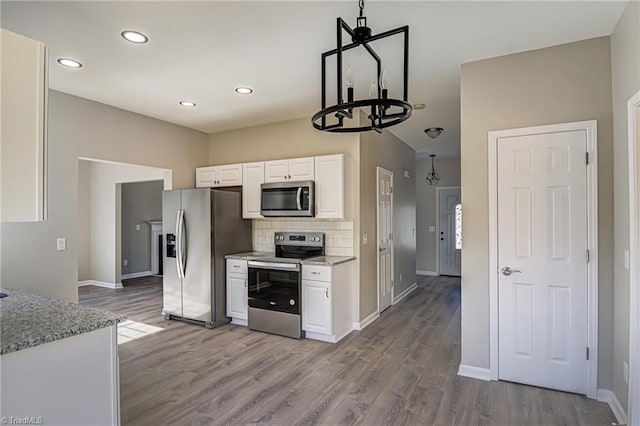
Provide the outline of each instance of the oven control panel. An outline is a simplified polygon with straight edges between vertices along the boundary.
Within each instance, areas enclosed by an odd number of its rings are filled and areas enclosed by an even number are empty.
[[[285,232],[275,232],[274,238],[276,246],[280,245],[283,246],[311,246],[320,247],[324,246],[324,233],[307,233]]]

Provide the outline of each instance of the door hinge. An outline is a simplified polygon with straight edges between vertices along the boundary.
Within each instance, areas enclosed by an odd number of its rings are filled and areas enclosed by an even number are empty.
[[[589,347],[587,347],[586,350],[586,359],[589,360]]]
[[[586,152],[586,163],[588,166],[589,162],[589,152]]]
[[[586,251],[586,262],[589,263],[590,263],[590,251],[588,248]]]

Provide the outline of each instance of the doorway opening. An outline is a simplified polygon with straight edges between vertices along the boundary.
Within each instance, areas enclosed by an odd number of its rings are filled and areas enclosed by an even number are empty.
[[[378,305],[378,313],[381,313],[393,303],[393,279],[394,275],[393,266],[393,257],[394,253],[393,244],[393,172],[387,170],[378,166],[376,169],[377,206],[376,210],[377,224],[377,283]]]

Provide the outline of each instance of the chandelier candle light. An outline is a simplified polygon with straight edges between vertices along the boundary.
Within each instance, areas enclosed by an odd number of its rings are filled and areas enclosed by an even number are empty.
[[[411,115],[413,107],[408,101],[408,26],[404,26],[372,36],[372,30],[368,27],[364,13],[364,0],[359,0],[359,7],[360,11],[355,30],[351,28],[342,18],[337,17],[337,48],[322,53],[322,85],[321,110],[312,117],[312,125],[319,130],[333,132],[357,132],[374,130],[381,134],[383,128],[389,127],[400,123],[408,119]],[[382,69],[382,60],[370,45],[371,42],[398,34],[402,34],[404,38],[403,87],[403,99],[397,99],[389,98],[389,82],[388,73]],[[370,98],[354,100],[354,86],[353,71],[350,64],[347,64],[346,75],[347,101],[343,99],[343,52],[357,47],[363,47],[375,61],[377,66],[377,82],[371,83],[370,92]],[[327,58],[336,54],[337,67],[336,72],[337,89],[336,104],[327,107],[326,80],[326,64]],[[345,126],[344,119],[354,119],[354,110],[361,108],[367,110],[369,123],[356,127]],[[343,30],[351,37],[352,43],[343,46]],[[328,116],[333,116],[332,123],[327,122]]]

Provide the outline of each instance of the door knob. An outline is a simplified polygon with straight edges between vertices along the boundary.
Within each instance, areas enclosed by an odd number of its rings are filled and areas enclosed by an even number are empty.
[[[519,270],[513,270],[509,267],[508,266],[501,268],[501,273],[506,276],[509,276],[513,273],[521,273],[521,271]]]

